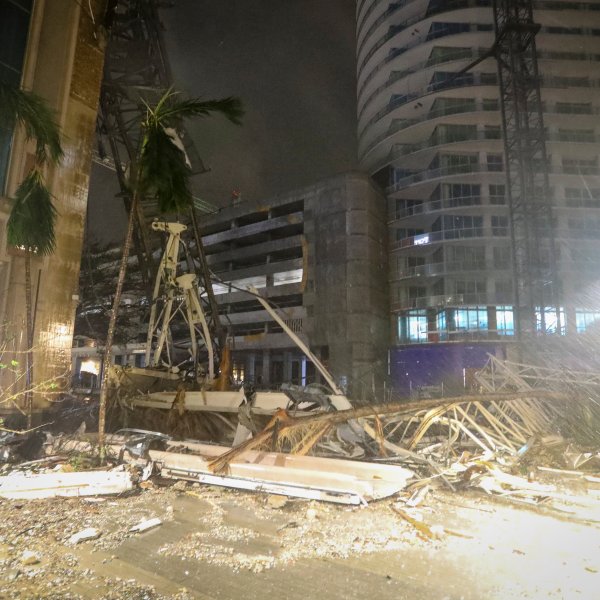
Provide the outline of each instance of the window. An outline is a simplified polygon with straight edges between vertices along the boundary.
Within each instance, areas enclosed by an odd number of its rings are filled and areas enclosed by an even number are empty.
[[[32,0],[20,0],[16,1],[0,1],[0,81],[11,84],[19,85],[21,81],[21,75],[27,40]],[[12,132],[0,129],[0,194],[4,189],[6,173],[10,152],[12,137]]]
[[[567,207],[580,208],[600,208],[600,188],[565,188],[565,198]]]
[[[555,308],[550,307],[546,307],[544,311],[544,325],[546,333],[557,333],[557,328],[558,324],[557,317],[557,312]],[[542,331],[542,317],[541,310],[538,306],[536,310],[536,319],[537,325],[536,327],[538,331]],[[565,318],[564,309],[560,308],[561,330],[560,334],[564,334],[565,330]]]
[[[556,105],[556,112],[566,114],[592,114],[591,103],[579,103],[557,102]]]
[[[469,167],[471,168],[478,163],[477,162],[478,158],[476,154],[443,154],[439,156],[440,160],[440,165],[447,168],[462,167]]]
[[[485,137],[487,139],[493,139],[497,140],[502,138],[502,134],[500,126],[486,125],[484,129]]]
[[[446,340],[448,336],[447,327],[446,310],[442,310],[436,314],[436,326],[440,341]]]
[[[398,336],[401,342],[423,343],[428,341],[428,322],[427,315],[425,310],[412,310],[403,315],[399,316],[398,321]]]
[[[577,333],[582,333],[586,331],[592,324],[600,320],[600,311],[592,311],[576,310],[576,329]]]
[[[562,164],[564,172],[570,174],[595,174],[598,170],[598,159],[576,159],[562,158]]]
[[[448,260],[453,263],[458,263],[462,268],[471,269],[485,268],[485,247],[481,246],[458,246],[450,245],[446,248]]]
[[[398,241],[409,237],[413,237],[424,233],[424,229],[406,228],[401,228],[396,230],[396,240]]]
[[[445,239],[455,239],[471,237],[479,237],[483,235],[483,218],[474,216],[458,216],[444,215],[442,223],[443,224],[444,236]]]
[[[481,295],[485,295],[486,291],[486,280],[456,280],[454,283],[455,294],[464,296],[464,297]],[[465,298],[464,302],[469,302]]]
[[[477,135],[477,125],[438,125],[435,129],[431,136],[431,140],[433,144],[443,144],[476,139]]]
[[[511,263],[511,252],[509,246],[494,246],[493,249],[493,260],[495,268],[504,269],[509,268]]]
[[[303,269],[301,268],[283,272],[278,272],[274,273],[273,280],[273,285],[276,286],[288,284],[301,282],[303,277]]]
[[[503,171],[503,156],[499,154],[491,154],[487,153],[487,167],[489,171],[498,172]]]
[[[437,164],[435,168],[439,168],[440,166],[447,170],[448,174],[465,173],[470,173],[477,170],[478,164],[478,158],[476,155],[464,154],[444,154],[437,157]]]
[[[390,186],[399,183],[403,179],[413,174],[413,172],[409,170],[400,168],[393,168],[390,172]]]
[[[454,318],[455,322],[455,327],[457,331],[473,331],[488,330],[488,316],[487,307],[483,306],[477,306],[475,307],[456,309]]]
[[[508,216],[502,216],[494,215],[491,217],[492,233],[493,236],[502,237],[508,235]]]
[[[600,219],[588,217],[586,218],[572,218],[568,219],[568,226],[571,233],[575,238],[586,239],[600,239]]]
[[[478,184],[459,184],[444,184],[442,188],[443,196],[445,200],[450,200],[451,202],[445,202],[445,207],[461,206],[475,204],[477,205],[481,203],[481,198],[480,194],[481,186]],[[460,200],[460,202],[453,202],[452,201]]]
[[[449,35],[453,35],[469,31],[471,26],[467,23],[457,23],[453,22],[449,23],[437,22],[433,22],[430,27],[427,37],[427,40],[431,40]]]
[[[593,129],[558,129],[558,137],[559,141],[584,142],[595,142],[595,137]]]
[[[508,302],[512,301],[513,297],[513,290],[512,281],[508,280],[496,280],[495,285],[496,301],[501,302]]]
[[[407,263],[409,267],[414,267],[421,266],[425,264],[425,257],[419,256],[410,256],[408,257],[407,258]]]
[[[497,84],[497,75],[494,73],[481,73],[480,77],[480,81],[482,85],[496,86]]]
[[[496,323],[497,333],[500,335],[508,335],[506,336],[514,335],[514,319],[512,306],[496,306]]]
[[[440,63],[467,58],[471,58],[472,52],[470,48],[444,47],[435,46],[432,50],[429,56],[427,63],[428,66],[434,65]]]
[[[494,99],[483,99],[482,104],[483,110],[486,111],[494,111],[499,110],[499,104],[498,100]]]
[[[458,75],[454,72],[448,72],[436,71],[431,78],[429,86],[430,91],[436,91],[448,87],[458,87],[468,85],[472,85],[474,81],[474,75],[471,73],[466,73]]]
[[[415,214],[419,214],[423,212],[423,200],[397,199],[395,209],[395,217],[400,218],[411,215]]]
[[[503,205],[506,203],[505,192],[505,184],[489,184],[489,198],[490,204],[495,205]]]
[[[476,107],[475,98],[437,98],[433,104],[429,116],[432,117],[442,115],[448,115],[471,111],[475,111]]]
[[[572,28],[567,27],[555,26],[548,26],[547,29],[548,33],[557,34],[582,35],[583,31],[581,28],[571,27]]]
[[[425,297],[426,293],[426,288],[422,286],[410,286],[408,289],[408,299],[413,300]]]
[[[0,2],[0,38],[1,42],[0,47],[0,80],[7,83],[20,84],[22,67],[27,39],[32,0],[20,0],[14,2],[6,1]]]

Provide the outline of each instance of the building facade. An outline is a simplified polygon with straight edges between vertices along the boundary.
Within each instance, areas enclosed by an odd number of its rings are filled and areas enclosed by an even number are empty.
[[[237,289],[253,285],[277,308],[289,327],[304,340],[326,365],[340,385],[361,394],[372,389],[374,381],[380,382],[385,371],[388,340],[387,315],[387,248],[384,198],[368,178],[361,173],[348,173],[257,203],[243,202],[202,218],[203,241],[210,269],[223,281],[215,286],[215,294],[221,309],[221,318],[233,341],[234,377],[263,386],[277,386],[284,382],[306,385],[318,380],[317,374],[290,338],[253,297]]]
[[[200,226],[206,260],[215,278],[213,288],[222,324],[232,349],[232,375],[235,382],[252,384],[259,389],[278,389],[283,382],[303,386],[321,382],[318,372],[292,339],[247,289],[251,286],[269,301],[286,324],[325,364],[338,384],[358,397],[371,397],[381,386],[386,372],[388,343],[387,236],[385,198],[369,177],[361,173],[350,172],[261,201],[237,202],[214,213],[201,215]],[[95,269],[93,275],[96,285],[90,302],[84,285],[82,309],[88,311],[87,317],[79,319],[78,342],[72,351],[76,388],[93,388],[98,380],[101,350],[89,332],[89,317],[98,312],[99,278],[106,265]],[[140,318],[125,343],[114,347],[113,354],[116,363],[144,367],[148,319]],[[133,310],[142,316],[149,303],[140,301],[139,294],[131,294]],[[180,333],[179,344],[189,342],[186,331]],[[109,295],[101,295],[105,306],[110,306]],[[86,276],[88,265],[82,265],[82,276]],[[180,264],[184,271],[189,267],[185,261]]]
[[[34,388],[44,382],[51,382],[51,388],[56,392],[69,384],[70,354],[75,310],[78,300],[78,278],[86,210],[89,174],[94,140],[98,97],[103,67],[105,36],[102,24],[105,11],[105,0],[82,3],[63,0],[0,0],[0,80],[40,94],[54,111],[61,129],[64,157],[59,166],[47,170],[46,177],[57,211],[55,252],[47,258],[32,258],[32,280],[34,304]],[[21,364],[25,349],[25,293],[24,258],[6,246],[6,223],[11,207],[10,198],[32,165],[33,145],[18,131],[0,131],[0,310],[2,362]],[[0,372],[0,392],[3,399],[15,393],[24,379],[18,367]],[[39,408],[45,405],[43,393],[33,398]]]
[[[503,156],[504,151],[496,58],[487,58],[457,78],[455,74],[488,51],[494,41],[492,0],[357,0],[357,65],[359,157],[361,167],[385,189],[388,203],[390,307],[393,351],[391,365],[399,386],[431,382],[444,372],[464,381],[469,369],[479,367],[488,352],[504,352],[501,347],[514,338],[513,291],[510,233]],[[596,256],[600,250],[600,112],[598,64],[600,57],[600,2],[533,1],[535,20],[541,27],[536,37],[551,189],[548,205],[553,214],[562,297],[560,333],[568,335],[583,332],[600,317],[599,266]],[[552,307],[545,330],[556,332],[556,307]],[[419,376],[417,365],[430,364]]]

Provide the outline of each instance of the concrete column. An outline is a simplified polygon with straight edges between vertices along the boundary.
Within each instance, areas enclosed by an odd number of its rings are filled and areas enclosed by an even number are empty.
[[[269,350],[263,350],[262,373],[262,384],[267,386],[270,382],[270,354]]]
[[[575,334],[577,332],[576,325],[576,313],[575,306],[571,304],[565,305],[564,318],[564,322],[560,324],[566,328],[566,333],[569,335]]]
[[[290,382],[292,378],[292,353],[286,350],[283,354],[283,382]]]
[[[245,381],[255,381],[255,357],[254,353],[250,353],[246,355],[245,362],[245,372],[244,377]]]

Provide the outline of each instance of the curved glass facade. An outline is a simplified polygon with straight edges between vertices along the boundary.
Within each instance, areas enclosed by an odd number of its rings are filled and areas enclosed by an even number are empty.
[[[504,339],[514,334],[512,307],[512,266],[508,209],[506,198],[498,77],[495,57],[486,58],[460,77],[456,73],[481,56],[494,44],[492,0],[358,0],[357,5],[357,72],[359,163],[388,193],[391,306],[395,343]],[[552,194],[548,201],[553,211],[563,302],[561,323],[567,334],[583,331],[598,319],[600,307],[600,263],[595,259],[600,251],[600,79],[597,66],[600,58],[600,2],[534,1],[534,18],[541,27],[536,38]],[[545,320],[546,331],[556,330],[556,307]]]

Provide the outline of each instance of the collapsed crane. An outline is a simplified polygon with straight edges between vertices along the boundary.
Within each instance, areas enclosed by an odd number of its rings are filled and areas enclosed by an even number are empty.
[[[517,340],[532,339],[536,334],[561,333],[561,293],[558,273],[551,190],[549,183],[548,162],[535,37],[541,26],[534,21],[532,0],[493,0],[494,41],[490,49],[447,80],[448,85],[486,59],[495,57],[497,65],[504,148],[504,165],[506,176],[512,256],[513,305],[515,316],[515,331]]]
[[[552,198],[550,190],[542,103],[535,36],[541,27],[534,22],[532,0],[493,0],[495,34],[494,53],[497,61],[504,144],[505,165],[512,248],[515,325],[518,340],[535,335],[538,330],[542,333],[561,332],[560,293],[552,210]]]

